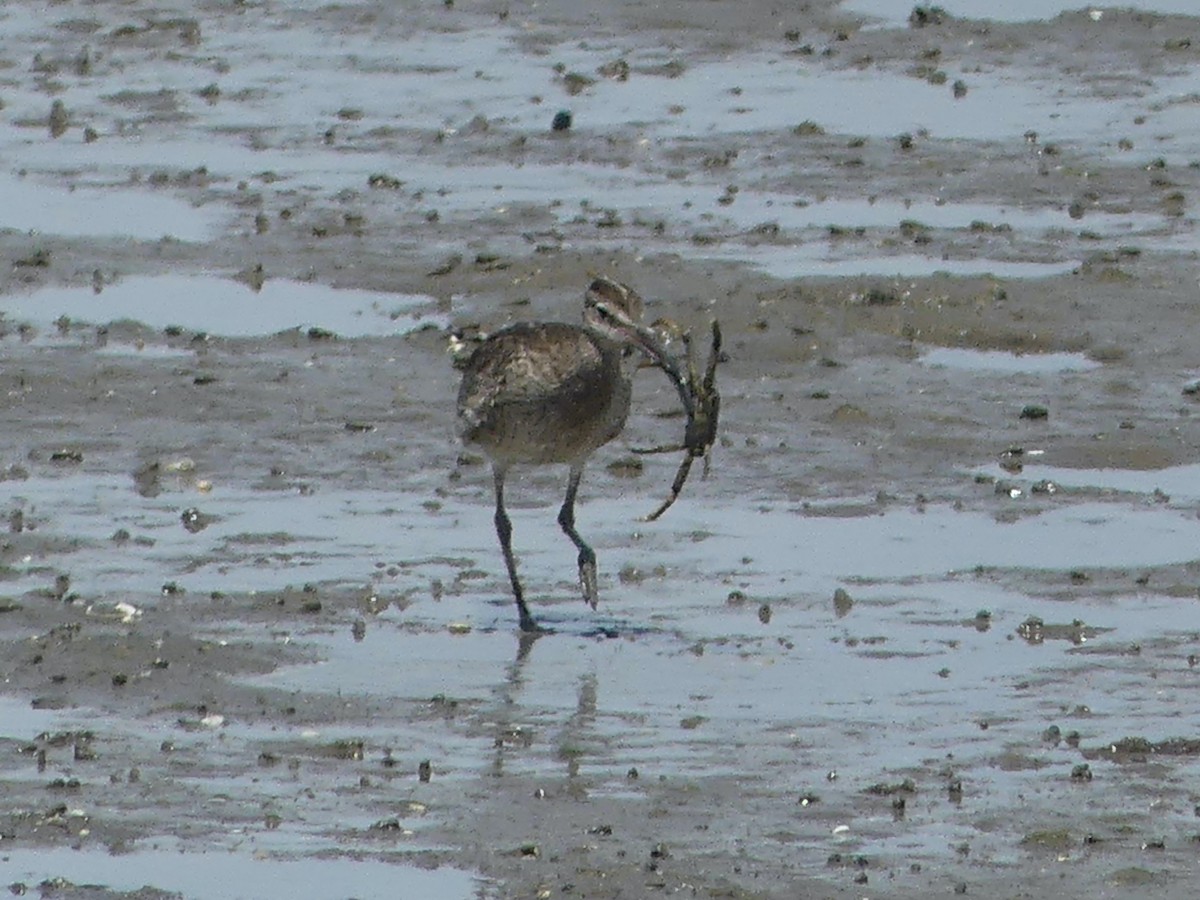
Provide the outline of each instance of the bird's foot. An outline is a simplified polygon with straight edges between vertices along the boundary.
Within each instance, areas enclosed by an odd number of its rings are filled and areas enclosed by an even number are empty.
[[[598,601],[597,572],[595,560],[580,560],[579,569],[579,580],[583,598],[594,611],[597,607]]]
[[[530,612],[522,596],[518,593],[516,596],[516,602],[519,619],[519,626],[523,636],[528,635],[539,635],[548,633],[552,630],[539,625]]]
[[[531,615],[525,614],[520,617],[519,626],[523,637],[529,636],[536,637],[547,634],[553,633],[553,629],[542,626]]]

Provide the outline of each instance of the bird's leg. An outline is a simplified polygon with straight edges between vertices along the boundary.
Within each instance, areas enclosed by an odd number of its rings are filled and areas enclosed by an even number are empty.
[[[529,611],[524,599],[522,587],[519,580],[511,544],[512,526],[504,507],[503,494],[506,470],[503,466],[495,465],[493,469],[496,504],[494,521],[518,611],[521,631],[528,633],[537,632],[541,630]]]
[[[568,536],[578,549],[579,580],[584,599],[594,610],[597,606],[598,598],[596,561],[594,551],[582,538],[576,530],[574,524],[574,505],[578,488],[583,472],[583,464],[571,465],[567,489],[563,505],[558,516],[558,522],[564,533]]]

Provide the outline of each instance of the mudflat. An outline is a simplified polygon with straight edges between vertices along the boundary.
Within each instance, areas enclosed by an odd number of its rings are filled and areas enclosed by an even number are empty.
[[[982,3],[900,9],[881,2],[527,3],[246,2],[49,4],[10,0],[0,10],[0,524],[0,879],[18,895],[126,897],[1193,897],[1200,849],[1200,566],[1196,191],[1200,183],[1200,20],[1167,0],[1138,10],[1080,9],[1001,21]],[[722,430],[707,480],[697,471],[660,521],[640,521],[666,497],[679,455],[637,456],[631,449],[683,438],[678,398],[661,371],[640,371],[626,433],[595,456],[582,486],[576,525],[599,555],[600,610],[580,602],[573,548],[554,523],[566,472],[514,472],[507,499],[531,610],[553,633],[522,640],[492,524],[491,473],[455,436],[452,336],[526,319],[578,320],[585,286],[598,274],[635,286],[656,318],[703,335],[714,317],[723,325]]]

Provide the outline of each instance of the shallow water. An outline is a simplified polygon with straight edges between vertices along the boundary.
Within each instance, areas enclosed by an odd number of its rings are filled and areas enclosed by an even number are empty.
[[[1035,462],[1023,466],[1019,478],[1025,482],[1049,481],[1062,487],[1112,492],[1126,492],[1150,496],[1160,491],[1181,505],[1200,499],[1200,463],[1158,469],[1132,470],[1113,468],[1072,468]],[[1012,481],[1012,476],[1005,473],[996,465],[982,471]]]
[[[631,763],[664,773],[715,774],[736,772],[743,761],[722,749],[741,743],[740,728],[751,727],[782,751],[796,739],[791,730],[804,726],[807,740],[819,747],[818,728],[843,735],[885,708],[889,717],[878,747],[846,765],[865,773],[885,754],[893,767],[915,766],[929,747],[915,742],[909,752],[895,745],[895,734],[931,726],[944,716],[947,742],[990,743],[997,737],[978,734],[975,719],[1013,717],[1026,700],[999,693],[998,686],[1037,672],[1042,665],[1065,662],[1074,644],[1065,640],[1056,648],[1011,641],[1013,630],[1031,614],[1055,621],[1056,606],[967,576],[947,581],[905,586],[851,585],[857,606],[842,619],[824,599],[755,597],[752,604],[727,606],[719,596],[671,607],[679,593],[661,589],[619,606],[624,615],[588,614],[581,604],[540,608],[542,622],[560,631],[540,639],[519,668],[519,685],[506,694],[529,724],[559,722],[576,707],[582,678],[599,699],[592,727],[595,749],[589,762],[613,778]],[[489,701],[510,675],[515,642],[508,629],[475,631],[468,634],[406,632],[395,613],[374,619],[361,643],[342,635],[311,634],[301,639],[319,650],[320,664],[285,667],[247,683],[342,695],[360,694],[421,700],[444,694],[463,700]],[[1075,607],[1072,614],[1131,643],[1161,633],[1161,618],[1173,614],[1174,601],[1154,597]],[[446,758],[450,771],[484,762],[483,747],[465,743]],[[558,770],[562,763],[545,746],[522,762],[531,771]],[[949,698],[973,711],[969,720],[946,715]],[[768,625],[756,619],[760,599],[771,599],[773,615]],[[594,637],[593,623],[617,630],[617,637]],[[704,725],[693,730],[680,722],[694,715],[704,716]],[[977,629],[974,618],[981,609],[989,613],[988,625]],[[850,636],[875,636],[865,643],[850,642]],[[806,781],[812,775],[801,767],[794,777]],[[950,681],[937,674],[949,666]]]
[[[28,740],[37,734],[67,728],[69,722],[76,718],[76,713],[65,711],[33,708],[26,698],[0,695],[0,738]]]
[[[672,166],[661,153],[678,141],[725,140],[735,148],[754,132],[784,133],[806,119],[830,132],[887,141],[925,128],[933,139],[1023,144],[1026,131],[1039,131],[1044,142],[1079,142],[1127,161],[1191,159],[1198,152],[1195,104],[1180,102],[1200,90],[1194,71],[1148,79],[1133,94],[1097,97],[1091,87],[1014,68],[963,73],[971,88],[963,98],[917,79],[841,70],[773,48],[693,61],[670,76],[640,72],[673,61],[662,48],[603,38],[522,47],[522,31],[502,26],[421,34],[420,40],[353,32],[330,42],[314,10],[288,18],[273,10],[206,21],[202,59],[183,51],[139,62],[101,58],[86,76],[69,78],[64,96],[74,127],[56,141],[31,124],[0,133],[0,147],[13,170],[28,169],[34,175],[14,182],[20,201],[0,226],[74,234],[201,239],[220,226],[220,217],[170,195],[196,195],[194,188],[130,185],[128,176],[204,168],[215,190],[228,196],[234,183],[272,173],[260,192],[266,209],[296,190],[372,204],[382,200],[367,193],[367,177],[386,172],[402,178],[398,208],[412,215],[436,209],[445,222],[472,222],[485,210],[527,228],[513,210],[545,210],[562,228],[580,215],[582,203],[617,212],[624,221],[672,222],[671,233],[643,243],[693,259],[744,259],[774,276],[876,274],[912,276],[942,271],[1024,278],[1070,271],[1080,263],[1079,252],[1064,247],[1066,259],[992,258],[973,252],[969,260],[884,252],[870,244],[838,248],[808,235],[794,246],[697,246],[690,240],[694,228],[750,229],[769,221],[786,230],[826,228],[893,228],[906,219],[960,231],[976,221],[1011,225],[1017,234],[1041,238],[1048,230],[1088,231],[1105,239],[1132,238],[1171,230],[1159,215],[1099,212],[1072,221],[1061,197],[1054,207],[1025,209],[1013,204],[941,203],[939,198],[913,197],[910,203],[806,196],[777,190],[769,161],[747,145],[731,172]],[[573,109],[579,139],[616,134],[642,148],[618,163],[545,161],[558,155],[546,135],[550,118],[559,105]],[[628,83],[599,78],[577,97],[564,96],[554,67],[588,73],[618,57],[634,67]],[[43,121],[49,101],[30,80],[6,91],[7,114],[22,124]],[[480,148],[488,142],[517,136],[535,141],[534,157],[496,166]],[[1138,117],[1150,114],[1156,138],[1127,153],[1115,147]],[[41,37],[41,22],[22,6],[0,13],[10,33]],[[447,148],[436,163],[422,162],[422,147],[440,130]],[[196,94],[207,78],[220,88],[220,97],[210,104]],[[730,181],[740,183],[737,199],[725,207],[716,202]],[[154,97],[167,97],[169,123],[155,121]],[[85,144],[77,135],[84,122],[97,129],[101,139]],[[316,138],[330,125],[341,135],[327,144]],[[238,64],[205,73],[212,60],[236,60]],[[479,114],[489,122],[478,134],[466,126]],[[82,218],[80,205],[89,202],[104,212]]]
[[[542,622],[554,629],[523,656],[509,628],[513,614],[492,554],[493,577],[470,596],[444,598],[431,623],[424,603],[373,617],[362,640],[320,628],[293,637],[320,657],[316,665],[287,666],[246,683],[346,696],[423,700],[444,695],[477,710],[475,719],[507,736],[514,727],[530,741],[526,748],[503,751],[471,737],[443,736],[437,749],[449,778],[491,769],[502,754],[505,774],[551,784],[562,778],[587,777],[593,796],[629,796],[628,768],[666,779],[741,778],[748,789],[767,778],[772,796],[817,792],[849,829],[839,838],[867,852],[896,851],[891,835],[869,816],[845,809],[882,772],[920,770],[944,753],[972,784],[971,813],[957,818],[926,802],[909,814],[904,853],[938,857],[955,836],[1012,859],[1012,847],[975,829],[979,816],[1005,809],[1013,796],[1046,790],[1041,766],[1009,768],[999,763],[1010,747],[1026,746],[1054,718],[1055,692],[1045,699],[1020,684],[1083,680],[1086,689],[1064,688],[1065,695],[1094,708],[1087,735],[1158,728],[1167,716],[1172,734],[1200,727],[1200,714],[1181,713],[1173,688],[1145,696],[1118,661],[1101,667],[1078,651],[1158,642],[1178,632],[1178,599],[1136,594],[1064,604],[994,584],[995,567],[1141,565],[1155,559],[1193,559],[1198,525],[1186,515],[1136,516],[1114,506],[1086,505],[1009,524],[987,523],[975,516],[901,512],[858,518],[822,518],[787,526],[775,515],[720,511],[724,532],[694,544],[660,535],[644,555],[605,547],[605,530],[593,524],[603,568],[622,564],[646,571],[659,559],[670,559],[667,573],[621,585],[602,578],[601,611],[592,614],[572,594],[566,550],[521,552],[527,586],[559,577],[551,598],[535,588],[531,604]],[[1030,616],[1088,624],[1097,635],[1035,642],[1018,639],[1014,632]],[[832,587],[845,585],[855,603],[841,616],[831,602]],[[1045,751],[1045,764],[1069,769],[1077,756],[1066,749]],[[448,634],[435,620],[484,621],[468,634]],[[542,548],[535,528],[518,521],[519,544]],[[741,553],[754,554],[744,578],[726,567]],[[828,840],[799,825],[803,844],[828,848]],[[722,827],[737,832],[744,808],[730,808]],[[495,622],[475,609],[481,594],[498,608]],[[675,526],[712,526],[712,511]],[[735,587],[747,597],[731,604],[725,597]],[[768,623],[759,618],[764,601],[772,608]]]
[[[138,495],[131,479],[74,475],[0,482],[0,507],[24,509],[29,520],[79,543],[69,557],[101,595],[132,589],[154,592],[170,579],[191,591],[269,590],[310,582],[371,583],[382,563],[402,566],[397,585],[426,587],[436,578],[453,578],[465,560],[491,571],[499,592],[501,570],[488,504],[447,500],[432,511],[422,491],[391,494],[326,489],[308,494],[221,485],[209,495],[182,488],[149,498]],[[649,570],[664,561],[683,578],[752,586],[770,597],[786,596],[801,583],[804,597],[818,596],[850,580],[943,577],[980,566],[1028,569],[1103,566],[1155,566],[1190,561],[1200,543],[1200,521],[1180,510],[1099,503],[1063,503],[1011,522],[983,512],[945,508],[868,510],[857,516],[811,515],[769,502],[732,506],[696,499],[671,511],[670,521],[654,525],[639,523],[633,498],[590,500],[579,505],[579,520],[597,547],[608,547],[604,569],[610,581],[621,567]],[[570,554],[552,516],[541,508],[512,513],[524,574],[531,584],[553,583],[570,575]],[[635,619],[641,607],[664,612],[644,594],[649,587],[620,588],[621,605],[605,609]],[[679,613],[699,636],[708,636],[710,626],[700,607],[685,603]],[[1188,482],[1154,473],[1124,473],[1131,483],[1169,486]],[[109,538],[117,527],[153,541],[153,546],[127,545],[114,549]],[[179,518],[188,507],[195,507],[214,521],[193,534]],[[493,614],[478,608],[458,608],[454,614],[491,622]],[[724,599],[718,591],[693,601],[705,605]],[[28,560],[31,573],[41,572],[42,560]],[[657,586],[668,591],[673,577]]]
[[[246,900],[250,898],[285,897],[301,900],[325,900],[336,895],[367,898],[426,897],[468,900],[479,896],[479,887],[472,875],[447,868],[424,870],[410,865],[366,859],[262,858],[246,852],[193,852],[165,849],[134,849],[116,853],[94,850],[37,848],[1,851],[0,862],[4,864],[6,882],[35,884],[54,878],[65,878],[77,884],[102,884],[117,891],[135,891],[149,884],[161,890],[177,892],[192,900]]]
[[[212,208],[198,209],[172,197],[128,190],[99,188],[62,189],[27,178],[14,178],[0,171],[0,194],[5,200],[0,206],[0,228],[67,236],[103,236],[114,235],[151,240],[169,237],[183,241],[203,241],[216,237],[229,216],[225,211]]]
[[[1086,3],[1081,0],[1004,0],[998,3],[993,0],[947,0],[936,4],[952,16],[963,18],[1009,22],[1033,21],[1051,19],[1065,12],[1081,10],[1103,14],[1107,8],[1133,9],[1160,14],[1194,15],[1198,12],[1192,0],[1122,0],[1116,3]],[[895,0],[844,0],[843,9],[879,19],[891,26],[906,26],[912,7],[906,3]]]
[[[919,358],[924,365],[980,373],[1046,375],[1073,372],[1083,372],[1098,368],[1101,364],[1080,353],[1032,353],[1018,354],[1001,351],[985,351],[962,348],[944,348],[934,347],[922,352]]]
[[[0,295],[0,314],[47,329],[63,315],[74,321],[99,324],[123,320],[138,322],[158,330],[171,326],[226,337],[244,337],[274,334],[291,329],[321,328],[346,337],[393,335],[429,324],[445,328],[446,317],[432,313],[433,299],[423,296],[344,289],[279,279],[267,279],[259,291],[229,278],[212,275],[166,275],[127,277],[96,292],[91,288],[46,288],[25,296]]]
[[[1145,213],[1088,212],[1081,220],[1071,218],[1065,205],[1028,208],[986,203],[950,202],[934,197],[916,197],[906,200],[830,196],[808,197],[749,187],[740,188],[732,202],[722,203],[728,178],[699,171],[665,180],[659,172],[640,172],[582,163],[552,164],[530,162],[515,166],[482,163],[463,170],[439,193],[438,206],[443,211],[475,214],[481,209],[501,210],[511,204],[542,206],[551,203],[559,222],[566,225],[586,208],[614,208],[626,215],[649,217],[667,215],[673,229],[720,225],[744,232],[769,222],[785,230],[815,229],[896,228],[907,222],[928,227],[965,230],[977,222],[1036,234],[1058,230],[1074,232],[1084,229],[1103,238],[1134,237],[1161,231],[1167,224],[1164,217]],[[421,187],[437,185],[447,178],[445,167],[419,164],[405,167],[405,176]]]
[[[962,276],[992,276],[999,278],[1034,279],[1066,274],[1078,267],[1080,260],[1070,259],[1059,262],[1036,262],[994,259],[985,256],[951,259],[915,254],[854,255],[819,243],[786,248],[733,246],[704,248],[693,253],[696,258],[748,263],[771,277],[785,279],[801,277],[850,277],[862,275],[872,275],[916,278],[941,273]]]
[[[0,185],[23,191],[3,230],[14,261],[52,244],[51,264],[17,266],[2,311],[44,333],[9,334],[3,396],[17,425],[6,432],[0,512],[24,514],[4,543],[0,737],[24,749],[46,731],[94,730],[94,762],[57,743],[42,773],[26,751],[7,756],[2,786],[33,811],[0,868],[32,883],[55,875],[133,890],[146,883],[192,896],[262,896],[298,882],[318,896],[489,896],[471,871],[512,879],[526,894],[567,893],[590,866],[626,897],[644,894],[658,840],[671,845],[664,885],[782,895],[947,895],[960,877],[974,896],[1031,892],[1034,875],[1107,889],[1117,865],[1156,866],[1143,841],[1166,836],[1168,863],[1190,873],[1196,755],[1125,765],[1104,750],[1119,738],[1195,735],[1196,466],[1132,472],[1044,465],[1063,442],[1088,443],[1092,425],[1055,420],[1052,432],[994,411],[1027,386],[1070,392],[1079,409],[1148,420],[1116,435],[1181,461],[1195,441],[1172,378],[1192,363],[1168,360],[1120,301],[1183,321],[1195,222],[1155,192],[1190,191],[1199,83],[1182,52],[1152,70],[1121,71],[1030,28],[1014,53],[943,47],[947,79],[967,82],[966,97],[911,76],[914,43],[906,38],[859,70],[846,46],[823,24],[807,57],[770,22],[762,42],[672,29],[599,37],[547,26],[533,6],[502,22],[437,4],[429,27],[389,3],[298,0],[275,6],[200,9],[200,43],[139,24],[166,11],[99,0],[84,23],[14,0],[0,14],[14,47],[4,71]],[[610,264],[621,277],[691,297],[727,296],[726,454],[658,524],[637,521],[662,495],[677,461],[658,458],[629,482],[589,471],[577,523],[599,553],[600,609],[579,600],[573,549],[555,523],[560,478],[522,474],[508,494],[530,607],[554,633],[522,643],[492,524],[490,485],[482,466],[453,467],[452,381],[432,335],[392,342],[398,372],[378,368],[367,347],[254,339],[290,328],[321,327],[352,339],[444,325],[448,297],[460,316],[516,315]],[[1035,279],[1080,272],[979,302],[973,284],[923,283],[891,309],[855,309],[857,285],[781,283],[766,277],[953,274]],[[61,314],[96,325],[122,318],[251,340],[208,348],[205,361],[238,389],[194,392],[187,349],[52,328]],[[907,335],[989,346],[1121,347],[1103,370],[1082,353],[1023,354],[916,346]],[[1063,823],[1079,834],[1054,863],[1022,847],[1022,834]],[[198,459],[194,471],[163,470],[153,497],[130,473],[185,446]],[[569,97],[555,65],[587,76],[619,57],[632,66],[628,83],[602,79]],[[1044,434],[1047,450],[1015,474],[978,461]],[[869,854],[869,888],[826,862],[832,853]],[[917,781],[903,821],[871,784]],[[256,265],[289,273],[256,293],[227,275]],[[72,112],[69,131],[51,140],[44,118],[54,97]],[[328,283],[386,284],[399,273],[414,293],[335,290]],[[42,822],[60,799],[88,836]],[[571,134],[550,136],[548,120],[563,107],[576,115]],[[1078,748],[1043,737],[1049,724],[1080,732]],[[64,444],[85,449],[82,463],[47,459]],[[841,402],[864,407],[861,423],[828,414]],[[87,40],[96,52],[84,75],[70,61]],[[267,370],[303,373],[256,392]],[[70,575],[69,603],[50,593],[57,574]],[[187,409],[138,401],[162,389]],[[362,756],[331,753],[331,743],[361,741]],[[1133,247],[1107,270],[1082,263]],[[95,295],[93,269],[122,276]],[[1071,775],[1085,758],[1097,777],[1085,786]],[[966,783],[961,805],[945,795],[954,776]],[[800,872],[822,882],[809,892],[790,882]],[[927,247],[904,232],[927,225]],[[449,858],[457,869],[413,870]]]

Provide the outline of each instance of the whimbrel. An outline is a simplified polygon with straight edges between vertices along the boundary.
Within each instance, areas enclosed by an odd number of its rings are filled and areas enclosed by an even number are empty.
[[[515,464],[564,464],[569,466],[567,489],[557,522],[578,550],[578,575],[583,598],[594,609],[598,603],[595,553],[575,529],[574,504],[585,464],[594,451],[620,434],[629,415],[632,373],[626,368],[626,348],[638,348],[664,367],[670,363],[660,339],[640,322],[644,302],[636,292],[614,281],[598,277],[586,291],[582,325],[558,323],[516,323],[489,336],[468,359],[458,397],[458,412],[463,441],[481,448],[492,461],[495,497],[495,525],[517,607],[522,631],[534,632],[540,629],[526,605],[513,554],[511,524],[504,506],[505,478]]]

